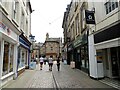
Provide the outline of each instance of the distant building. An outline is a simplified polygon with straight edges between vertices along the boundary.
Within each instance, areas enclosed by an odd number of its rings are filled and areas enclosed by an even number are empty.
[[[45,47],[45,54],[46,58],[49,58],[51,55],[55,61],[57,57],[61,55],[61,45],[60,47],[61,43],[61,38],[49,38],[49,34],[47,32],[46,36],[45,45],[44,43]]]
[[[41,43],[40,50],[40,54],[41,56],[45,56],[45,43]]]
[[[40,43],[34,43],[33,48],[33,59],[38,59],[40,56]]]

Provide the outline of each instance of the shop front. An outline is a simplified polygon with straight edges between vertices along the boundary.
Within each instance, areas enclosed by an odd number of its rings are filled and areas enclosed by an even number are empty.
[[[106,77],[120,79],[120,43],[119,45],[120,41],[120,32],[119,34],[120,23],[116,24],[113,26],[108,26],[110,27],[98,33],[93,34],[95,35],[90,35],[89,37],[89,50],[90,58],[89,56],[90,62],[90,73],[91,77],[96,78],[102,78]],[[90,43],[91,42],[95,43],[94,44]]]
[[[22,73],[25,69],[26,68],[30,67],[29,66],[30,60],[30,46],[31,44],[23,34],[22,34],[19,36],[19,40],[20,44],[18,48],[18,75]]]
[[[73,47],[72,43],[68,45],[67,48],[67,64],[70,65],[70,62],[73,61],[74,61],[73,55],[74,55]]]
[[[99,58],[101,58],[101,61],[102,63],[103,61],[103,68],[102,72],[105,78],[106,77],[120,79],[120,59],[119,61],[120,55],[119,57],[120,53],[120,46],[117,47],[114,47],[108,48],[97,50],[97,56],[99,56],[101,57],[97,58],[97,60],[100,60]],[[100,50],[101,54],[101,55],[98,53]]]
[[[62,50],[62,60],[67,60],[67,45],[65,45]]]
[[[88,73],[89,64],[88,57],[88,50],[87,37],[87,31],[85,31],[84,34],[76,38],[77,39],[73,42],[74,50],[74,58],[76,67],[75,65],[75,67],[82,70],[83,71],[87,73]]]
[[[5,20],[1,21],[0,22],[0,59],[1,57],[0,62],[0,86],[2,86],[8,82],[10,80],[17,77],[17,51],[19,36],[20,32],[16,30],[16,29],[7,19],[5,23],[4,21]]]

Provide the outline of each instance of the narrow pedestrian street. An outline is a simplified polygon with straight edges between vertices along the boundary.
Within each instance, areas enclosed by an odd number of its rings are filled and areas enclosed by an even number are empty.
[[[39,64],[37,65],[35,70],[27,70],[23,73],[15,80],[10,81],[10,82],[3,86],[3,88],[54,88],[52,89],[60,88],[58,89],[67,88],[92,88],[90,89],[95,88],[106,88],[106,89],[108,88],[112,90],[116,90],[112,87],[107,85],[100,82],[96,80],[91,79],[87,74],[77,69],[71,69],[69,65],[65,65],[62,63],[61,62],[61,67],[60,71],[57,71],[56,64],[56,62],[54,62],[53,69],[52,71],[49,71],[49,67],[48,64],[44,65],[43,66],[43,70],[40,70],[39,65]]]

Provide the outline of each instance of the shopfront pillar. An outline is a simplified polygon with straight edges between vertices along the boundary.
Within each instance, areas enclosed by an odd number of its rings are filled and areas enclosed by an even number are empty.
[[[17,47],[18,49],[18,44],[15,44],[14,47],[14,59],[13,66],[14,78],[15,80],[17,77],[17,60],[18,52]]]
[[[90,34],[88,38],[89,48],[89,65],[90,63],[89,67],[90,71],[89,69],[90,73],[90,77],[94,78],[98,78],[97,71],[97,64],[96,55],[96,51],[94,45],[94,38],[93,33],[91,36]]]
[[[0,44],[1,48],[0,46],[1,50],[0,53],[1,51],[0,56],[1,60],[0,61],[0,88],[2,85],[2,79],[1,81],[2,76],[3,66],[3,53],[1,52],[4,52],[4,40],[1,39],[0,41],[1,43],[0,42],[1,46]]]

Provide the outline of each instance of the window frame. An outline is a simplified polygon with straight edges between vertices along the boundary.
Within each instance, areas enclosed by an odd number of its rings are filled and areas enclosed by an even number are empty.
[[[108,14],[117,8],[118,8],[118,1],[117,0],[113,2],[113,1],[110,0],[103,5],[105,5],[106,15]],[[113,6],[114,4],[114,8]]]
[[[18,2],[15,0],[13,2],[13,19],[15,19],[16,21],[17,17],[17,8],[18,4],[17,6]]]
[[[4,41],[4,50],[3,59],[3,63],[2,76],[9,74],[11,72],[13,72],[13,68],[14,64],[13,66],[14,59],[14,44],[7,42],[9,41]],[[12,65],[12,69],[11,66],[11,54],[13,54]],[[5,42],[8,46],[8,48],[5,48]],[[7,54],[4,53],[6,53],[5,50],[5,49],[8,50]],[[11,46],[13,46],[13,51],[11,47]],[[4,59],[7,58],[7,61]],[[12,50],[13,52],[11,52]],[[8,55],[8,56],[7,57],[7,55]],[[4,70],[5,69],[7,70]]]

